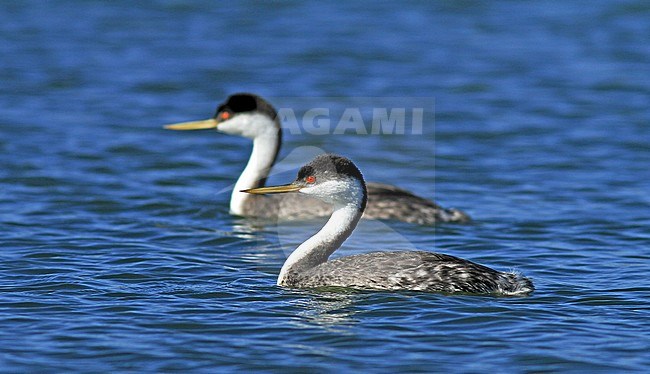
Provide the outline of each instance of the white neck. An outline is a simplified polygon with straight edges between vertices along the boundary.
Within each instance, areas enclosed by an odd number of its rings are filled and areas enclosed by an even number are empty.
[[[341,246],[344,241],[348,238],[356,226],[363,213],[357,204],[347,204],[334,206],[334,211],[329,219],[322,229],[298,247],[286,260],[280,272],[277,282],[278,285],[285,285],[287,278],[288,272],[302,272],[314,267],[327,261],[330,255]]]
[[[254,188],[264,186],[259,181],[267,178],[276,156],[278,148],[280,144],[279,133],[276,131],[269,131],[254,138],[252,152],[248,162],[244,170],[237,181],[231,196],[230,205],[231,214],[244,215],[244,205],[246,201],[254,196],[240,191],[246,189]]]

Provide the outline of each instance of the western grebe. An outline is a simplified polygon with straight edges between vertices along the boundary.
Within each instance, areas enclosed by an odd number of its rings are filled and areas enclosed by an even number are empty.
[[[164,126],[168,129],[179,130],[215,129],[226,134],[242,136],[253,140],[253,148],[248,163],[236,183],[230,199],[230,210],[232,214],[265,218],[300,219],[311,217],[327,216],[332,212],[331,207],[319,201],[310,201],[303,196],[256,196],[239,192],[244,189],[263,187],[280,150],[282,138],[281,126],[276,111],[270,103],[255,94],[239,93],[231,96],[219,106],[214,117],[206,120],[180,123]],[[376,183],[367,183],[369,199],[364,218],[373,219],[389,219],[421,224],[432,224],[436,222],[467,222],[471,219],[464,212],[454,209],[445,209],[433,202],[391,185]]]
[[[296,192],[318,199],[333,206],[333,213],[321,230],[303,243],[288,257],[281,270],[277,281],[277,285],[294,288],[309,288],[330,286],[387,290],[407,290],[452,293],[494,294],[498,295],[523,296],[534,291],[533,283],[527,278],[519,274],[502,272],[453,256],[423,251],[375,252],[328,260],[329,256],[351,235],[363,213],[367,202],[367,194],[365,182],[359,170],[349,159],[326,153],[317,157],[299,170],[297,179],[288,185],[248,189],[243,191],[250,194],[268,194]]]

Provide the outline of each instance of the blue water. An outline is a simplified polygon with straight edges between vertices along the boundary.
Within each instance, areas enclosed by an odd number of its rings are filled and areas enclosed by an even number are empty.
[[[33,1],[0,2],[0,367],[6,372],[200,371],[331,372],[461,371],[465,372],[650,371],[650,197],[650,6],[646,1],[486,2],[465,1],[285,3],[188,1],[149,2]],[[474,224],[425,227],[393,222],[365,222],[340,254],[387,248],[420,248],[452,254],[500,269],[517,269],[533,279],[538,290],[529,298],[503,298],[412,293],[303,291],[278,288],[274,281],[287,254],[319,225],[313,222],[258,226],[228,213],[228,191],[249,156],[250,141],[211,132],[178,133],[162,130],[161,124],[211,117],[217,103],[238,90],[254,92],[304,112],[312,101],[339,108],[354,105],[358,98],[392,98],[401,103],[435,99],[435,120],[426,121],[422,135],[290,135],[285,138],[281,159],[312,146],[352,157],[369,179],[395,184],[472,214]],[[271,183],[285,183],[292,177],[292,172],[272,176]]]

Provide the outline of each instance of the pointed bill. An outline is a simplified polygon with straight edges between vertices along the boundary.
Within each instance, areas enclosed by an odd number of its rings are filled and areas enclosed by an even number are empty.
[[[166,125],[164,127],[165,129],[174,130],[193,130],[212,129],[216,128],[218,124],[217,120],[213,118],[209,118],[211,119],[196,121],[179,123]]]
[[[303,186],[296,184],[289,184],[287,185],[273,186],[257,188],[242,190],[242,192],[253,194],[270,194],[281,193],[296,192],[305,186]]]

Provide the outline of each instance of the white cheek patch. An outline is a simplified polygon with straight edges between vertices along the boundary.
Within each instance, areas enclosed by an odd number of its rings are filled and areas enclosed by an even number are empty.
[[[245,121],[242,115],[240,115],[223,122],[219,123],[217,127],[217,130],[224,133],[232,135],[242,135],[242,126]]]
[[[232,119],[222,122],[217,126],[217,130],[232,135],[237,135],[252,139],[268,133],[277,133],[277,126],[275,122],[266,115],[259,113],[243,113],[234,115]]]
[[[308,185],[300,190],[300,192],[316,197],[323,198],[331,197],[337,194],[340,189],[339,185],[343,183],[339,182],[333,181],[325,181],[327,182],[317,183],[313,185]]]
[[[344,205],[352,203],[360,203],[363,197],[363,188],[358,180],[350,178],[346,178],[338,180],[332,180],[301,188],[300,193],[312,196],[331,204],[337,204]]]

